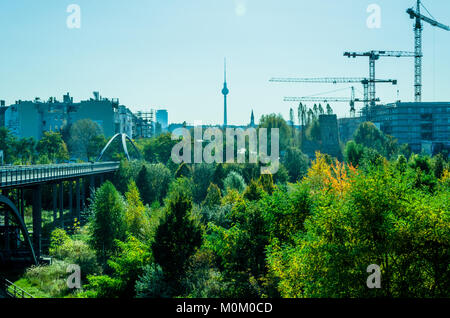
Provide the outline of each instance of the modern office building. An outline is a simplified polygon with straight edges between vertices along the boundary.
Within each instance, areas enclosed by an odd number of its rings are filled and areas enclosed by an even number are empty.
[[[423,151],[430,153],[434,153],[439,152],[443,149],[450,150],[450,102],[398,102],[384,105],[378,105],[373,108],[371,112],[372,116],[372,122],[384,133],[392,136],[396,138],[400,144],[408,144],[415,153]],[[366,120],[362,117],[344,118],[339,119],[339,132],[341,141],[345,142],[351,139],[359,124]]]
[[[164,109],[160,109],[156,111],[156,122],[160,124],[161,128],[162,131],[166,131],[168,127],[168,111]]]
[[[374,115],[373,122],[385,133],[393,136],[398,139],[399,143],[408,143],[414,152],[429,151],[430,143],[432,152],[439,151],[443,148],[450,149],[450,102],[428,102],[414,103],[416,102],[407,103],[397,102],[399,103],[388,104],[384,106],[376,106],[374,110]]]

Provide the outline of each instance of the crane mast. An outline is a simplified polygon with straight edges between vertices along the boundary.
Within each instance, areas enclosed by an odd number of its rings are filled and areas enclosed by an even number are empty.
[[[450,27],[436,21],[421,14],[421,1],[417,0],[417,6],[415,12],[411,7],[406,11],[409,15],[411,19],[415,19],[414,29],[415,41],[415,70],[414,74],[415,78],[414,80],[415,102],[422,102],[422,60],[423,56],[422,45],[422,36],[423,28],[422,21],[426,22],[433,26],[440,28],[444,30],[450,31]]]
[[[415,32],[415,79],[414,84],[415,90],[414,88],[415,94],[415,102],[422,102],[422,59],[423,55],[422,50],[422,25],[420,17],[420,0],[417,0],[417,12],[418,16],[416,18],[414,30]]]
[[[369,120],[371,120],[370,111],[375,105],[376,99],[376,90],[375,83],[376,85],[375,75],[376,77],[375,67],[376,61],[381,57],[415,57],[415,53],[411,52],[403,51],[381,51],[374,50],[367,52],[345,52],[344,55],[349,58],[364,57],[369,57],[369,86],[368,84],[369,106],[368,104],[369,111],[365,113]]]

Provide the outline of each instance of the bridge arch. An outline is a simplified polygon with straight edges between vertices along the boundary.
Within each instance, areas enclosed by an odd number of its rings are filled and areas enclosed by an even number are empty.
[[[108,142],[101,152],[99,156],[96,161],[100,161],[102,158],[105,152],[109,147],[110,145],[115,139],[120,137],[121,139],[122,146],[127,159],[128,160],[130,161],[130,157],[128,151],[126,143],[126,140],[130,141],[131,144],[138,154],[140,154],[139,150],[131,138],[127,135],[123,133],[118,133],[112,137]]]
[[[0,205],[4,205],[11,212],[19,226],[25,241],[32,255],[35,264],[37,264],[37,260],[35,252],[27,229],[23,219],[19,213],[18,210],[14,204],[10,199],[5,196],[0,194]]]

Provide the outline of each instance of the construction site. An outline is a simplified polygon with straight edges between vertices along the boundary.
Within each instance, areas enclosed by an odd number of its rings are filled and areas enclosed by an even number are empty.
[[[285,78],[277,77],[271,78],[269,82],[280,83],[315,83],[335,85],[340,84],[363,85],[363,97],[355,97],[355,86],[351,87],[351,97],[321,96],[283,97],[285,102],[299,103],[299,110],[304,102],[322,103],[348,103],[350,107],[350,117],[340,118],[332,114],[321,114],[320,122],[327,126],[321,127],[322,135],[326,137],[327,142],[319,147],[306,144],[302,146],[304,152],[313,156],[315,150],[320,150],[332,155],[336,154],[339,148],[339,143],[345,143],[350,140],[360,123],[369,121],[373,123],[384,133],[392,136],[402,144],[408,144],[413,152],[423,152],[431,154],[450,150],[450,101],[443,101],[423,102],[422,97],[422,61],[425,57],[423,53],[422,36],[424,27],[434,28],[443,31],[450,31],[450,27],[434,19],[421,0],[417,0],[416,7],[406,9],[406,13],[413,22],[414,44],[414,51],[374,50],[364,52],[350,51],[343,52],[343,56],[350,59],[365,58],[369,60],[369,74],[361,77],[312,77]],[[414,95],[411,101],[403,102],[397,99],[393,102],[382,103],[377,95],[376,86],[382,84],[397,85],[397,79],[383,79],[377,76],[375,64],[383,58],[409,58],[413,59],[414,77],[412,82],[414,86]],[[423,15],[424,10],[429,16]],[[356,108],[360,103],[362,107]]]

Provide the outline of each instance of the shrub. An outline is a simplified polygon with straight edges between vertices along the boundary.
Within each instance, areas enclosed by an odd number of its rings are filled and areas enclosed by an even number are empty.
[[[143,273],[136,282],[135,288],[136,292],[136,296],[139,298],[165,298],[170,297],[171,294],[169,285],[166,283],[162,269],[159,265],[155,264],[151,264],[153,265],[148,265],[144,268]]]
[[[35,287],[39,290],[45,295],[49,295],[51,297],[63,297],[70,292],[66,282],[68,275],[66,271],[69,264],[68,262],[56,260],[50,265],[45,265],[33,266],[28,269],[27,270],[24,275],[24,279],[26,279],[30,285]]]
[[[100,270],[96,256],[95,251],[91,249],[87,243],[80,240],[73,240],[68,236],[64,230],[57,229],[52,232],[51,239],[51,245],[49,251],[50,256],[52,256],[67,263],[80,265],[82,277],[99,272]]]
[[[196,298],[209,298],[222,297],[224,294],[224,289],[228,284],[223,281],[221,273],[214,267],[214,254],[209,250],[200,250],[191,257],[187,271],[183,281],[185,288],[187,297]]]
[[[234,189],[240,192],[244,191],[244,190],[246,186],[245,182],[242,176],[236,172],[233,171],[228,174],[224,181],[224,186],[226,193],[230,190]]]
[[[207,194],[204,201],[203,200],[203,205],[210,207],[218,205],[220,205],[222,197],[221,194],[220,188],[216,185],[211,183],[208,188],[207,193]]]

